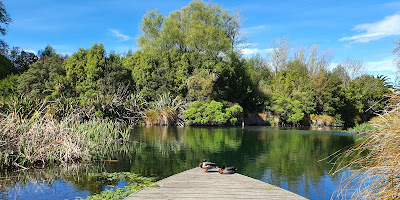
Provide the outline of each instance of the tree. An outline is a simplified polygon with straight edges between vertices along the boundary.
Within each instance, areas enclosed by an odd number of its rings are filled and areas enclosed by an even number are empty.
[[[29,66],[37,61],[38,61],[38,57],[33,53],[31,52],[27,52],[20,48],[16,47],[14,47],[10,52],[8,56],[9,58],[13,63],[14,67],[14,71],[17,73],[22,73],[28,70]]]
[[[7,97],[17,94],[18,76],[15,75],[11,75],[5,78],[0,80],[0,102],[1,100],[1,99]]]
[[[122,64],[122,60],[120,56],[114,53],[113,53],[111,54],[110,54],[106,61],[106,64],[104,72],[104,78],[102,79],[100,89],[103,94],[114,94],[116,93],[123,88],[127,87],[129,89],[133,88],[131,74],[131,70],[124,68]]]
[[[141,50],[150,52],[164,49],[168,50],[174,48],[183,53],[191,53],[195,52],[204,53],[217,57],[222,53],[226,54],[233,49],[233,46],[238,44],[241,40],[239,36],[241,23],[238,11],[232,14],[226,10],[222,10],[218,4],[206,3],[202,1],[192,1],[188,6],[184,7],[180,10],[170,13],[168,17],[164,17],[158,10],[152,11],[148,11],[142,20],[141,29],[143,33],[138,40]]]
[[[258,56],[245,60],[244,64],[246,69],[246,73],[250,82],[249,86],[252,92],[250,95],[253,101],[251,101],[255,107],[255,109],[262,110],[266,97],[270,96],[271,92],[271,85],[270,83],[272,78],[272,74],[266,60]],[[248,103],[244,103],[243,105],[248,105]]]
[[[273,67],[274,74],[277,75],[278,71],[283,70],[286,65],[288,54],[288,50],[289,52],[290,45],[287,41],[287,36],[279,38],[276,38],[273,42],[271,47],[273,51],[272,57],[271,55],[270,59]]]
[[[3,36],[6,35],[7,31],[6,26],[8,26],[12,21],[11,17],[10,16],[7,12],[5,8],[4,4],[1,0],[0,2],[0,32]],[[0,79],[1,79],[7,76],[12,73],[13,73],[13,70],[12,65],[7,57],[3,55],[0,55]],[[6,52],[7,44],[3,41],[5,40],[0,39],[0,52],[3,54],[7,53]]]
[[[51,57],[59,58],[62,56],[59,54],[57,54],[55,49],[49,45],[48,45],[44,48],[46,49],[40,50],[38,52],[38,56],[40,57],[40,61],[41,60]]]
[[[66,71],[66,80],[70,83],[72,88],[76,93],[77,96],[81,94],[86,94],[90,96],[97,95],[100,91],[102,80],[104,77],[104,72],[106,65],[106,57],[104,47],[102,44],[98,44],[94,43],[90,49],[86,50],[81,48],[78,52],[74,53],[71,57],[67,58],[64,63],[64,67]]]
[[[45,60],[39,61],[31,65],[28,70],[19,77],[18,82],[18,90],[21,94],[25,94],[37,98],[42,98],[50,95],[54,97],[58,97],[63,91],[63,78],[65,75],[65,71],[62,65],[62,60],[55,58],[50,58]]]
[[[387,103],[388,95],[392,93],[392,90],[390,90],[390,85],[388,85],[384,77],[376,77],[368,75],[362,75],[349,83],[348,93],[352,100],[356,109],[356,112],[362,121],[367,121],[377,113],[378,113],[384,109]]]
[[[281,71],[273,78],[272,83],[272,93],[270,98],[271,102],[266,106],[272,111],[280,117],[283,121],[291,124],[292,125],[305,124],[309,123],[306,120],[311,113],[314,113],[315,109],[315,104],[312,97],[310,83],[310,78],[307,73],[301,72],[304,70],[294,70],[305,68],[305,66],[297,62],[296,62],[291,65],[301,65],[296,67],[290,67],[289,69]]]
[[[360,60],[355,59],[351,58],[347,58],[344,60],[345,61],[336,67],[339,69],[337,69],[339,73],[341,73],[340,77],[342,78],[343,83],[344,87],[347,87],[347,85],[350,80],[354,80],[356,77],[360,75],[365,68],[364,63]],[[339,67],[340,65],[340,69]]]
[[[3,36],[6,35],[7,31],[6,26],[8,26],[12,21],[11,17],[10,16],[7,12],[3,2],[1,0],[0,3],[0,32]],[[0,49],[4,51],[7,47],[7,44],[2,40],[0,40]]]
[[[131,70],[124,65],[124,62],[127,62],[128,58],[122,58],[114,53],[111,53],[107,58],[103,44],[95,44],[94,43],[91,48],[86,50],[82,48],[78,50],[78,52],[73,53],[71,57],[65,59],[63,66],[66,71],[66,75],[65,79],[69,89],[73,93],[72,96],[79,96],[84,95],[90,98],[99,95],[113,94],[118,92],[119,88],[125,88],[132,89],[132,85]]]
[[[294,48],[293,56],[293,60],[300,62],[307,66],[308,73],[311,75],[315,74],[323,70],[327,71],[327,70],[334,55],[334,51],[329,49],[326,49],[321,52],[320,53],[319,48],[317,45],[313,45],[308,49],[304,47],[298,47]]]
[[[196,69],[192,76],[190,76],[187,82],[188,92],[188,99],[191,100],[203,101],[210,100],[215,98],[214,85],[218,77],[217,75],[209,70],[205,69]]]
[[[228,101],[236,102],[242,105],[245,109],[254,108],[258,101],[255,87],[253,86],[245,65],[245,60],[240,58],[236,52],[233,52],[226,56],[228,61],[224,62],[225,61],[219,62],[215,65],[213,70],[216,72],[218,79],[215,81],[216,85],[215,89],[217,96],[217,100]]]
[[[12,63],[6,56],[2,55],[0,55],[0,79],[2,79],[6,77],[10,74],[14,73],[14,71],[15,71]]]
[[[71,57],[68,58],[64,61],[63,66],[66,71],[66,82],[68,82],[68,87],[75,93],[74,96],[78,96],[78,94],[82,91],[77,91],[77,86],[85,80],[85,74],[86,56],[87,52],[85,49],[81,48],[77,52],[73,53]]]
[[[351,80],[350,77],[347,72],[345,68],[340,64],[338,65],[332,70],[332,74],[340,79],[342,83],[343,87],[347,87],[349,81]]]
[[[342,105],[343,99],[344,88],[343,88],[341,80],[336,76],[323,70],[311,76],[311,85],[313,98],[315,98],[316,107],[315,108],[315,113],[328,115],[333,116],[338,112]]]

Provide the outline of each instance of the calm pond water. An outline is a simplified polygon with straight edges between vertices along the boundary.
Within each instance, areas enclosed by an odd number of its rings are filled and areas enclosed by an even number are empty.
[[[73,199],[77,197],[86,197],[91,194],[99,193],[111,183],[95,180],[91,174],[102,172],[132,172],[145,176],[163,178],[197,166],[200,160],[204,158],[222,165],[235,166],[240,173],[283,188],[310,199],[330,199],[336,188],[340,182],[341,174],[334,176],[329,175],[332,165],[325,160],[320,161],[338,150],[355,143],[357,137],[350,134],[326,131],[318,131],[287,129],[282,129],[266,127],[227,128],[167,127],[153,126],[155,127],[135,127],[132,131],[130,144],[117,144],[104,150],[108,159],[118,160],[118,162],[107,162],[101,161],[89,164],[71,165],[35,170],[27,170],[17,174],[13,173],[4,174],[1,176],[11,176],[8,180],[0,182],[0,199]],[[121,181],[113,184],[124,186],[125,182]],[[346,172],[347,175],[352,172]]]

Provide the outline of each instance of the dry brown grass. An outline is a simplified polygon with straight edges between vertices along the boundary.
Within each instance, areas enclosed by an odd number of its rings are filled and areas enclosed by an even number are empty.
[[[352,197],[356,198],[377,199],[400,199],[400,97],[397,95],[392,97],[390,105],[379,118],[375,118],[372,125],[376,127],[376,131],[364,133],[359,143],[340,154],[334,155],[340,157],[335,164],[333,174],[350,168],[355,171],[348,177],[343,179],[339,188],[333,198],[342,198],[344,194],[355,191]]]
[[[32,117],[25,117],[18,111],[13,111],[6,115],[2,114],[0,117],[0,168],[5,168],[24,169],[35,166],[43,166],[49,164],[56,163],[60,164],[67,163],[74,163],[83,160],[102,159],[103,151],[109,146],[122,141],[126,141],[129,136],[129,132],[124,131],[116,124],[107,120],[95,119],[85,122],[80,122],[78,115],[72,114],[59,121],[54,119],[51,115],[47,113],[48,109],[46,108],[34,113]]]
[[[1,144],[0,149],[1,154],[0,159],[2,165],[23,168],[29,163],[34,164],[43,164],[56,161],[62,163],[73,162],[82,157],[85,152],[82,152],[78,146],[80,138],[72,129],[68,128],[71,118],[67,118],[59,123],[46,115],[42,117],[37,114],[28,119],[21,116],[17,110],[16,112],[12,112],[0,119],[0,140]]]

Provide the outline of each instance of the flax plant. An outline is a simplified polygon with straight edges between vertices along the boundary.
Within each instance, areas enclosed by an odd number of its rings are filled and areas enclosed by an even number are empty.
[[[186,102],[179,97],[172,98],[170,94],[166,94],[160,95],[156,101],[151,103],[150,108],[145,111],[145,120],[146,124],[151,125],[174,125],[183,126],[185,121],[182,113],[186,110]]]

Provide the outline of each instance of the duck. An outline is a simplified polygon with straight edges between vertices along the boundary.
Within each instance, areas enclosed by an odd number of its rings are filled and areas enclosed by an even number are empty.
[[[236,168],[232,166],[233,167],[220,166],[222,167],[218,169],[218,172],[221,174],[234,174],[236,170]]]
[[[207,170],[203,173],[208,173],[208,170],[211,169],[216,169],[217,167],[217,165],[215,163],[209,162],[205,159],[203,159],[202,162],[199,163],[199,167],[203,169],[205,169]]]

